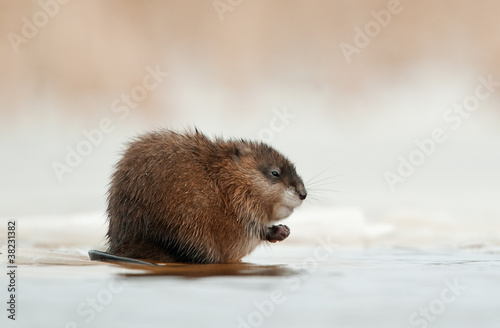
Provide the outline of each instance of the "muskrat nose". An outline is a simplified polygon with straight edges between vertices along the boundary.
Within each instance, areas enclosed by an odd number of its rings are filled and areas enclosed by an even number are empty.
[[[296,192],[298,195],[300,200],[302,200],[306,199],[307,195],[307,192],[305,188],[302,183],[295,187]]]

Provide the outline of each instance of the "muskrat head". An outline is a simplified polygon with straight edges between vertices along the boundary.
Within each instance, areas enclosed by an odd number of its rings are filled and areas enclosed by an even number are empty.
[[[285,218],[292,214],[293,210],[300,205],[307,196],[307,192],[301,178],[297,173],[294,165],[285,157],[271,147],[263,143],[248,143],[244,142],[238,146],[239,152],[243,155],[242,162],[248,169],[247,173],[251,178],[252,184],[260,193],[264,197],[264,202],[268,207],[271,213],[269,221],[274,222]]]

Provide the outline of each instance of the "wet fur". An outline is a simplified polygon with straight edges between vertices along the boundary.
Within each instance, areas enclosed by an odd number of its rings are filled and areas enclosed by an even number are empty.
[[[163,130],[147,134],[130,143],[122,158],[117,164],[110,186],[108,198],[108,213],[109,227],[107,235],[109,246],[108,252],[114,255],[165,262],[222,263],[239,261],[262,242],[269,238],[269,227],[280,218],[275,217],[277,203],[282,203],[284,191],[291,188],[305,195],[305,188],[293,165],[283,156],[265,144],[239,140],[225,141],[221,139],[211,140],[197,131],[184,134]],[[269,176],[269,169],[278,167],[282,174],[278,182]]]

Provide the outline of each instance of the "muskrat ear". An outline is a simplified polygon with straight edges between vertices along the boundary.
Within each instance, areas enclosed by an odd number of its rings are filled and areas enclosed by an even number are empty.
[[[243,144],[238,144],[236,143],[232,145],[231,150],[231,158],[236,162],[240,160],[240,158],[250,153],[250,150],[248,146]]]
[[[241,152],[237,146],[236,146],[232,149],[233,151],[232,156],[233,160],[238,160],[240,158],[241,154]]]

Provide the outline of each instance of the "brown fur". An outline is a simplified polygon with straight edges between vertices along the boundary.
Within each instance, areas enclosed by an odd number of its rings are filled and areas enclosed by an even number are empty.
[[[225,141],[221,139],[211,140],[198,131],[183,134],[164,130],[144,135],[131,143],[116,167],[109,190],[108,203],[109,228],[107,235],[109,243],[109,253],[120,256],[166,262],[174,261],[200,263],[218,263],[239,261],[264,240],[279,241],[289,235],[276,238],[271,234],[282,227],[275,226],[273,231],[270,226],[282,217],[276,217],[276,208],[284,202],[283,194],[286,189],[293,189],[300,201],[306,197],[306,190],[293,165],[283,156],[265,144],[239,140]],[[273,177],[270,172],[276,168],[280,173],[280,178]]]

